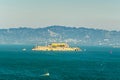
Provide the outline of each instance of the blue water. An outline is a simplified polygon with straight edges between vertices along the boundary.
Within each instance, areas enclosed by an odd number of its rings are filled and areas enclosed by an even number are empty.
[[[81,47],[83,51],[81,52],[43,52],[33,51],[31,50],[32,46],[30,45],[1,45],[0,48],[0,80],[120,80],[120,48],[104,47]],[[41,75],[46,73],[49,72],[50,76],[41,76]],[[23,47],[24,48],[28,49],[26,51],[22,51]]]

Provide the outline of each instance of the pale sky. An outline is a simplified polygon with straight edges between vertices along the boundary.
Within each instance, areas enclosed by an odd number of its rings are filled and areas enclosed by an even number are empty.
[[[0,30],[1,28],[24,27],[29,27],[33,28],[44,27],[54,25],[58,25],[76,27],[82,27],[95,28],[111,30],[119,30],[120,32],[120,0],[0,0]]]

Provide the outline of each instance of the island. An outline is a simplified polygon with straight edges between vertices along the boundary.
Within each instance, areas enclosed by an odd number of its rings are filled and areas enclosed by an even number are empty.
[[[70,46],[66,43],[52,43],[46,46],[36,46],[33,48],[31,49],[34,51],[80,51],[82,50],[78,47],[68,47]]]

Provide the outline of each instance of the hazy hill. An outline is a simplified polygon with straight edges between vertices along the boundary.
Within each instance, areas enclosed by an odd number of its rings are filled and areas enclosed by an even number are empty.
[[[107,45],[109,46],[120,45],[120,31],[111,31],[96,29],[82,28],[84,27],[78,28],[73,27],[57,26],[48,26],[50,27],[40,28],[35,28],[37,29],[29,28],[16,28],[4,29],[0,29],[0,44],[44,44],[52,42],[66,42],[70,44],[77,45]]]

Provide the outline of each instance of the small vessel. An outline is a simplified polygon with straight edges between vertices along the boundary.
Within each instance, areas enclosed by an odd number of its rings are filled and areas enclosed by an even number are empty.
[[[81,51],[81,49],[77,47],[68,47],[70,46],[66,43],[52,43],[46,46],[36,46],[33,48],[32,49],[32,50],[37,51]]]
[[[23,48],[22,51],[26,51],[26,48]]]
[[[40,75],[41,76],[50,76],[50,75],[47,71],[47,73]]]

